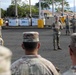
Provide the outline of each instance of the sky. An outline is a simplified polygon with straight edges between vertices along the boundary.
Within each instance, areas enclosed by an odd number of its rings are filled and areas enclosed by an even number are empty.
[[[7,6],[8,8],[11,3],[11,0],[0,0],[1,2],[0,6],[2,7],[0,8],[7,9]],[[71,8],[72,7],[74,6],[74,0],[67,0],[69,3]],[[31,0],[31,4],[33,5],[39,1],[40,0]],[[27,0],[28,2],[30,1],[28,0]]]

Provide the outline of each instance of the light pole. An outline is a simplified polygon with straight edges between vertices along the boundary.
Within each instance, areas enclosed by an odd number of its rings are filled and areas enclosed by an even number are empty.
[[[32,26],[32,14],[31,10],[32,12],[31,7],[31,0],[29,0],[30,12],[29,19],[30,17],[30,26]]]
[[[2,32],[1,34],[2,27],[0,25],[0,37],[2,37]],[[0,20],[1,18],[1,0],[0,1]]]
[[[52,14],[54,17],[54,0],[52,0]]]
[[[74,1],[74,17],[75,15],[75,0]]]
[[[39,0],[39,19],[41,19],[41,0]]]
[[[15,0],[15,12],[16,22],[16,26],[18,26],[18,11],[17,4],[17,0]]]
[[[31,15],[31,0],[29,0],[30,12],[30,17]]]
[[[64,0],[62,0],[62,17],[64,14]]]
[[[18,17],[18,13],[17,4],[17,0],[15,0],[15,16]]]
[[[1,18],[1,0],[0,1],[0,20]]]

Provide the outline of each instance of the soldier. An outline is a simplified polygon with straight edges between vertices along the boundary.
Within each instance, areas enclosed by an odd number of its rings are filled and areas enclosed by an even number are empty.
[[[75,33],[76,25],[75,27],[76,23],[76,20],[74,15],[71,21],[72,25],[73,33]]]
[[[11,60],[12,52],[10,51],[11,50],[3,46],[0,46],[0,75],[11,75],[11,69],[10,71],[11,64]]]
[[[39,37],[39,33],[37,32],[23,32],[23,40],[22,47],[24,50],[25,55],[13,63],[11,67],[12,75],[59,75],[59,74],[55,68],[55,66],[49,61],[45,59],[38,54],[38,51],[40,47]]]
[[[65,20],[66,28],[66,35],[69,35],[70,33],[70,21],[68,15],[67,16]]]
[[[60,24],[59,20],[57,16],[56,17],[55,16],[56,20],[52,27],[53,29],[53,42],[54,50],[56,50],[58,49],[61,50],[60,45],[60,33],[61,35],[60,29],[62,29],[61,22]],[[56,43],[57,45],[57,49],[56,48]]]
[[[63,75],[76,75],[76,33],[74,33],[71,35],[71,39],[69,47],[69,53],[72,61],[72,65],[69,70],[63,73]]]

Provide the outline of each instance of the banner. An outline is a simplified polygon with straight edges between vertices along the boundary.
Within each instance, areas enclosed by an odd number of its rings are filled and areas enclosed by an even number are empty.
[[[38,25],[38,19],[36,18],[32,18],[32,26],[34,26]]]
[[[9,26],[18,26],[19,20],[17,19],[9,19]]]
[[[25,18],[23,19],[19,19],[19,25],[22,26],[29,26],[29,19]]]

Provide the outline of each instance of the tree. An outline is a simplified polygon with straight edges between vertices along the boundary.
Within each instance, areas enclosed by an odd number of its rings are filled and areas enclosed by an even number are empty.
[[[50,7],[48,3],[44,2],[45,3],[41,3],[41,6],[42,10],[45,9],[50,9]],[[39,2],[34,5],[38,8],[39,8]]]
[[[15,15],[15,5],[11,5],[7,8],[6,12],[7,16],[12,17],[16,16]]]
[[[55,8],[57,11],[62,11],[62,0],[54,0]],[[65,7],[64,12],[66,10],[70,10],[69,5],[69,3],[65,0],[64,1],[64,9]],[[52,0],[50,0],[50,3],[48,4],[52,4]]]
[[[18,5],[22,5],[23,3],[27,2],[27,0],[21,1],[23,0],[16,0]],[[15,5],[15,0],[11,0],[11,4]]]
[[[30,14],[30,6],[25,4],[22,6],[18,5],[18,17],[27,17],[25,16]],[[6,12],[7,16],[11,17],[15,17],[15,5],[11,5],[7,8]],[[37,15],[38,13],[38,8],[34,7],[36,6],[31,5],[32,9],[32,15]]]
[[[52,6],[52,0],[43,0],[45,1],[41,3],[42,10],[43,9],[49,9],[50,7],[51,4]],[[54,2],[56,9],[55,7],[56,11],[62,11],[62,0],[54,0]],[[65,0],[64,1],[64,6],[65,10],[69,10],[69,3]],[[37,7],[39,7],[39,2],[34,5]]]
[[[6,15],[6,11],[2,9],[1,10],[1,16],[3,19]]]

